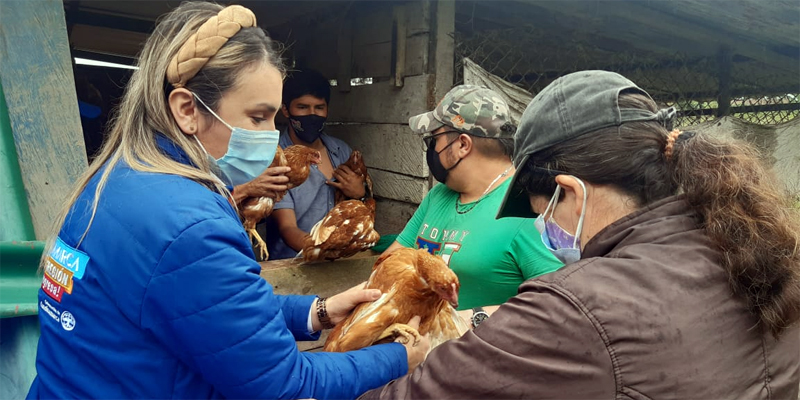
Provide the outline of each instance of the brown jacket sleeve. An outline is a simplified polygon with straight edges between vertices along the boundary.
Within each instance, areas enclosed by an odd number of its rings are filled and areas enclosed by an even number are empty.
[[[499,308],[484,324],[460,338],[443,344],[433,350],[424,363],[411,374],[364,394],[360,399],[407,399],[564,398],[613,398],[616,392],[612,356],[604,342],[602,328],[586,311],[582,304],[563,288],[554,284],[532,280],[521,286],[521,293]]]

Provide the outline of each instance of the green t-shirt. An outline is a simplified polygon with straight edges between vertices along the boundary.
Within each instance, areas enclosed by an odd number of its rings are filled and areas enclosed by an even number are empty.
[[[506,181],[475,203],[461,204],[458,200],[459,194],[443,184],[436,185],[427,195],[397,240],[404,247],[425,248],[433,254],[441,256],[457,275],[460,282],[459,309],[501,304],[517,294],[518,286],[526,280],[561,268],[563,264],[544,247],[539,233],[534,226],[532,219],[516,218],[495,218],[511,178]],[[456,206],[462,212],[470,210],[460,215],[456,210]]]

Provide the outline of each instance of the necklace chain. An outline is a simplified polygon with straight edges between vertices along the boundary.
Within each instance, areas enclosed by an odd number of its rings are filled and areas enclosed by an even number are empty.
[[[513,164],[510,166],[495,178],[488,186],[479,199],[471,203],[468,209],[462,210],[459,209],[459,196],[456,197],[455,206],[456,212],[459,214],[464,214],[468,213],[473,210],[478,203],[484,199],[491,189],[496,182],[507,175],[513,166]]]

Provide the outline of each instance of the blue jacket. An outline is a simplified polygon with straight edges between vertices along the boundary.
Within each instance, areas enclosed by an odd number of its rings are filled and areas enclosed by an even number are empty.
[[[115,167],[100,196],[95,218],[83,241],[78,243],[89,221],[98,177],[94,176],[70,210],[50,258],[39,295],[40,338],[36,366],[38,373],[27,398],[276,398],[352,398],[407,373],[406,351],[399,343],[380,345],[349,353],[299,353],[294,340],[316,339],[319,335],[308,333],[307,322],[314,296],[278,296],[259,275],[260,269],[236,212],[226,198],[200,184],[179,176],[138,172],[121,163]],[[163,150],[177,160],[188,164],[185,154],[164,137],[158,139]]]

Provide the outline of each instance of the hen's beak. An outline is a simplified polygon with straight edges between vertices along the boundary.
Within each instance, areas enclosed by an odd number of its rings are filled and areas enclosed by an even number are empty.
[[[454,282],[452,285],[451,283],[451,290],[449,294],[447,299],[446,299],[453,308],[457,309],[458,307],[458,289],[455,284]]]

